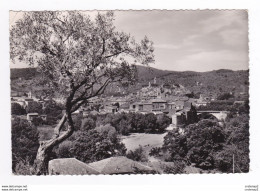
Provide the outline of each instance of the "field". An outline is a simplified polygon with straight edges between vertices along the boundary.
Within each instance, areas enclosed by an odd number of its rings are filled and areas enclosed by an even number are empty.
[[[149,161],[153,161],[157,160],[153,157],[151,157],[150,158],[149,153],[151,149],[156,147],[160,147],[163,145],[164,137],[167,133],[159,134],[152,134],[138,133],[134,133],[128,136],[122,136],[122,143],[124,143],[128,151],[132,150],[132,151],[136,149],[140,146],[142,146],[145,152],[145,155],[148,157]]]

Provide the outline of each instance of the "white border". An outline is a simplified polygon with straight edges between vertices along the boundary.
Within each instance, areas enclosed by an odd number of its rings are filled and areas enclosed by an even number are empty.
[[[258,114],[260,93],[259,89],[260,79],[259,66],[260,59],[259,55],[260,49],[260,7],[257,0],[217,0],[183,0],[179,1],[169,0],[112,0],[108,1],[102,0],[46,0],[42,1],[30,0],[9,0],[1,3],[0,10],[0,24],[1,28],[0,33],[0,46],[1,60],[0,81],[1,85],[0,114],[1,123],[0,128],[0,185],[9,185],[13,184],[26,185],[30,185],[28,190],[59,190],[52,185],[63,185],[62,190],[86,190],[85,187],[70,187],[69,185],[77,184],[88,185],[90,190],[105,190],[124,189],[156,190],[161,189],[174,190],[244,190],[244,185],[255,185],[259,184],[260,166],[259,148],[258,148],[260,136],[260,127]],[[251,157],[250,167],[251,171],[247,174],[208,174],[186,175],[133,175],[129,176],[125,175],[109,176],[60,176],[56,177],[52,176],[41,177],[33,176],[15,176],[11,175],[11,155],[10,144],[11,140],[10,129],[10,107],[9,52],[9,32],[8,28],[9,10],[91,10],[95,9],[99,10],[116,9],[192,9],[249,9],[249,15],[250,77],[250,103],[251,107],[250,132],[250,159]],[[43,186],[34,187],[42,184],[51,186],[47,188]],[[96,185],[95,187],[90,185]]]

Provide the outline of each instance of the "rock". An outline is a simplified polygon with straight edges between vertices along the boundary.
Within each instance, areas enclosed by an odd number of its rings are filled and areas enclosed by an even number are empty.
[[[50,175],[77,175],[96,174],[100,174],[99,172],[92,167],[74,158],[63,158],[61,159],[56,159],[49,161],[48,169]]]

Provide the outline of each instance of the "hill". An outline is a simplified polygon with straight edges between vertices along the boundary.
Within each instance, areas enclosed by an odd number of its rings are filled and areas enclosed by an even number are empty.
[[[191,91],[195,93],[205,93],[220,94],[226,92],[232,92],[236,94],[243,93],[248,93],[249,81],[249,71],[247,70],[236,71],[223,69],[206,72],[198,72],[188,71],[180,72],[174,71],[160,70],[152,68],[148,69],[147,67],[137,66],[138,70],[138,75],[139,77],[138,82],[142,84],[147,83],[153,80],[156,76],[156,80],[158,84],[166,83],[173,84],[180,84],[184,86]]]
[[[10,76],[11,80],[19,78],[28,79],[30,79],[36,76],[37,74],[37,69],[35,68],[11,68]]]
[[[145,84],[152,82],[155,77],[158,84],[168,83],[169,84],[180,84],[195,93],[209,93],[218,95],[222,93],[228,92],[232,92],[237,95],[243,93],[243,92],[248,95],[249,79],[249,71],[247,70],[236,71],[221,69],[208,72],[197,72],[189,71],[179,72],[175,71],[161,70],[150,67],[141,66],[137,66],[138,78],[136,85],[128,89],[127,93],[135,91],[141,88]],[[23,91],[23,89],[33,88],[30,85],[30,81],[34,79],[38,76],[36,68],[23,68],[21,69],[11,69],[11,80],[12,90],[18,90]],[[116,86],[110,88],[110,92],[118,93],[115,90]],[[17,79],[20,78],[24,79],[21,81]],[[29,86],[28,88],[24,86]],[[18,84],[22,84],[22,86]],[[20,82],[17,84],[18,81]]]

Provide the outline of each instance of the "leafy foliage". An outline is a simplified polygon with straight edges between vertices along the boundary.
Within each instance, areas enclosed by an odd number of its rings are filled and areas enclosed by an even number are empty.
[[[44,103],[43,113],[47,115],[47,119],[45,123],[48,125],[52,125],[57,124],[57,121],[61,119],[62,115],[62,110],[65,108],[61,105],[63,104],[59,104],[53,100],[49,100]]]
[[[79,131],[75,132],[73,136],[69,138],[69,140],[63,142],[56,151],[58,158],[75,157],[80,160],[84,162],[91,162],[100,160],[114,156],[116,156],[125,155],[126,149],[124,145],[125,144],[120,143],[119,139],[116,135],[112,136],[108,134],[110,133],[105,131],[104,132],[100,132],[100,133],[95,130],[90,130],[88,131],[82,131],[84,132]]]
[[[225,146],[223,150],[217,154],[216,159],[217,166],[221,171],[228,172],[232,172],[233,170],[233,162],[234,162],[234,168],[235,172],[241,173],[242,172],[248,172],[249,170],[249,161],[250,163],[249,156],[249,118],[248,114],[245,114],[238,116],[229,120],[226,124],[225,131],[224,129],[226,140]],[[233,161],[233,157],[234,157],[234,161]]]
[[[184,172],[184,169],[186,165],[185,164],[185,163],[180,161],[176,161],[173,166],[171,165],[162,165],[162,169],[164,173],[169,174],[180,174]]]
[[[34,175],[36,174],[34,166],[32,165],[29,159],[29,158],[24,159],[26,160],[19,160],[16,165],[15,168],[14,173],[18,175]]]
[[[233,101],[229,101],[223,100],[225,101],[212,101],[205,106],[202,105],[198,107],[198,110],[204,110],[202,111],[208,110],[223,111],[228,111],[232,109],[233,107]]]
[[[39,137],[37,129],[31,125],[25,120],[19,118],[15,118],[12,122],[12,168],[14,172],[16,169],[17,164],[21,161],[24,163],[29,163],[31,166],[36,156],[39,145],[38,137]]]
[[[163,148],[167,150],[171,155],[169,159],[167,159],[171,161],[185,159],[190,162],[195,164],[198,167],[206,169],[210,169],[214,167],[214,161],[213,159],[214,153],[222,149],[222,144],[224,143],[225,139],[222,128],[218,126],[217,122],[209,120],[203,120],[195,124],[189,125],[185,130],[185,134],[181,134],[176,130],[168,134],[165,138],[164,144]]]
[[[14,115],[22,115],[26,114],[26,111],[20,104],[16,103],[12,103],[11,106],[11,114]]]
[[[95,128],[96,126],[95,119],[94,119],[90,117],[86,117],[88,118],[84,118],[82,121],[80,130],[83,131],[87,131]]]
[[[34,117],[32,120],[32,124],[36,127],[43,124],[44,122],[42,118],[40,117]]]
[[[165,115],[157,116],[151,113],[150,114],[130,113],[118,113],[114,114],[108,114],[103,116],[99,116],[96,122],[97,125],[103,124],[103,125],[107,124],[111,124],[115,128],[117,132],[123,135],[129,135],[129,133],[163,133],[168,126],[171,122],[171,119]]]
[[[147,162],[148,160],[148,159],[145,154],[143,149],[140,145],[139,148],[135,149],[134,151],[130,150],[126,155],[126,157],[135,161],[143,162]]]
[[[29,113],[36,113],[34,112],[38,113],[42,113],[42,104],[38,102],[34,101],[30,101],[29,103],[28,101],[28,104],[26,108],[26,112]]]
[[[219,127],[217,120],[207,119],[203,119],[196,124],[193,124],[186,127],[184,133],[182,133],[177,129],[170,132],[164,137],[164,144],[162,148],[158,148],[151,151],[150,155],[159,157],[163,151],[165,156],[169,154],[166,160],[171,161],[185,161],[187,164],[194,163],[196,167],[204,169],[217,169],[223,172],[233,172],[233,166],[236,173],[240,173],[249,171],[249,118],[248,114],[243,114],[229,119],[225,122],[223,127]]]
[[[227,100],[234,97],[235,96],[229,93],[224,93],[220,95],[216,98],[219,100]]]

